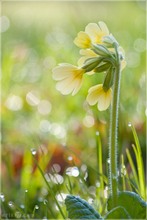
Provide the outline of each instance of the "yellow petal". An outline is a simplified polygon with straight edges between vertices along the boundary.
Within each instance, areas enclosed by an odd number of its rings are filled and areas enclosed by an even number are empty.
[[[84,62],[86,61],[87,57],[83,56],[78,60],[77,64],[78,62],[78,66],[81,66],[79,67],[83,66]]]
[[[83,75],[85,71],[84,69],[81,69],[77,67],[70,64],[61,64],[61,65],[55,68],[54,69],[53,71],[54,79],[58,80],[60,82],[57,82],[56,87],[56,89],[62,93],[62,94],[66,95],[72,93],[72,95],[75,95],[79,90],[82,84],[82,81]]]
[[[90,49],[86,49],[85,51],[85,49],[81,49],[80,52],[81,55],[88,57],[94,57],[98,56],[94,51]]]
[[[91,40],[88,35],[88,34],[82,31],[80,31],[74,41],[74,42],[78,47],[83,48],[90,48],[91,46]]]
[[[90,49],[88,49],[84,50],[86,49],[81,49],[80,52],[81,55],[83,55],[78,61],[78,66],[82,66],[86,60],[93,57],[95,57],[99,56]]]
[[[99,97],[102,95],[103,91],[102,84],[94,86],[89,89],[88,94],[86,99],[89,104],[91,105],[95,105],[98,101]]]
[[[102,89],[103,85],[102,84],[98,84],[98,85],[93,86],[89,89],[88,93],[90,93],[96,90],[100,91]]]
[[[75,83],[75,85],[74,89],[72,93],[72,96],[74,96],[80,89],[82,85],[83,79],[77,79]]]
[[[88,35],[89,35],[93,42],[94,40],[95,42],[95,38],[96,40],[99,35],[101,31],[97,24],[95,23],[90,23],[86,26],[85,31]]]
[[[112,94],[111,89],[107,90],[109,91],[102,93],[104,94],[100,96],[98,100],[98,108],[101,112],[102,111],[106,110],[109,106],[111,102],[112,96],[111,92]]]
[[[109,106],[111,102],[112,96],[112,91],[110,88],[108,91],[104,91],[103,86],[101,83],[100,85],[98,85],[94,86],[89,89],[87,99],[86,99],[89,104],[92,105],[96,105],[94,104],[98,103],[97,105],[99,110],[101,111],[106,110]]]
[[[65,95],[66,94],[72,93],[71,92],[73,89],[72,85],[74,84],[72,84],[73,78],[67,78],[67,79],[60,81],[56,84],[56,89],[61,92],[61,93]]]
[[[53,79],[57,80],[61,80],[66,78],[70,75],[73,70],[74,69],[78,68],[70,64],[60,64],[60,65],[56,67],[52,70],[53,72]]]
[[[109,35],[109,31],[107,26],[103,21],[99,21],[101,22],[98,22],[98,24],[101,30],[105,36],[108,35]]]

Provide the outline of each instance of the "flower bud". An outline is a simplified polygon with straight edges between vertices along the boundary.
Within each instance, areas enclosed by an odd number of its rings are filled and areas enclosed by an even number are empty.
[[[94,72],[102,72],[106,71],[110,68],[111,64],[112,63],[110,63],[106,62],[108,63],[103,63],[99,65],[99,66],[95,68]]]
[[[117,41],[111,33],[110,35],[106,36],[103,37],[103,44],[104,42],[106,46],[109,47],[113,47],[114,42],[115,43],[118,45],[119,45]]]
[[[94,69],[102,62],[103,58],[99,57],[93,57],[95,58],[91,58],[87,59],[82,67],[82,69],[86,70],[85,71],[85,72],[89,72]]]
[[[111,66],[107,72],[103,85],[104,92],[105,91],[107,91],[111,86],[112,88],[113,83],[114,73],[114,68]]]
[[[94,44],[92,50],[93,48],[93,51],[97,54],[101,56],[108,56],[109,55],[110,57],[111,54],[109,50],[103,45],[98,44]]]

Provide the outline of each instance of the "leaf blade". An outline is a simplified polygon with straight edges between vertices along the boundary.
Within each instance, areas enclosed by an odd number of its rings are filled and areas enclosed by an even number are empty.
[[[98,212],[96,212],[94,208],[88,204],[89,203],[79,197],[71,195],[68,195],[65,200],[66,207],[68,212],[68,217],[71,219],[102,219],[102,218]]]

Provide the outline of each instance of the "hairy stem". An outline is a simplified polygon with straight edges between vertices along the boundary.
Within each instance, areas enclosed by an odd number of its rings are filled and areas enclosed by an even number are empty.
[[[117,147],[118,128],[118,112],[119,106],[120,88],[121,73],[120,68],[120,60],[117,48],[117,44],[115,47],[116,51],[117,59],[117,61],[115,69],[114,78],[113,95],[111,112],[110,117],[110,123],[109,150],[109,157],[110,161],[109,166],[109,180],[110,194],[112,197],[113,205],[114,207],[117,206],[117,200],[118,182],[118,176],[117,157],[117,151],[118,145]]]

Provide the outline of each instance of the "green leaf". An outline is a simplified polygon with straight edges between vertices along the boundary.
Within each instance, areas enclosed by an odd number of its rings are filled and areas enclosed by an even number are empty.
[[[122,206],[128,212],[132,219],[146,219],[146,213],[147,203],[137,194],[133,192],[125,191],[123,192],[119,192],[118,195],[118,206]],[[108,200],[108,205],[107,207],[108,211],[112,210],[113,206],[112,205],[112,198],[111,196]]]
[[[117,207],[113,209],[109,212],[107,213],[104,219],[131,219],[131,218],[125,208],[124,208],[120,206]]]
[[[145,176],[143,164],[142,153],[141,148],[137,134],[135,129],[133,125],[131,125],[131,127],[133,134],[135,142],[135,145],[133,145],[133,149],[136,157],[137,163],[138,174],[139,184],[140,195],[143,197],[144,200],[146,196],[145,178]]]
[[[68,212],[68,217],[71,219],[101,219],[103,218],[99,215],[100,214],[96,212],[93,207],[89,205],[89,203],[79,197],[70,195],[68,195],[65,200],[66,207]]]

